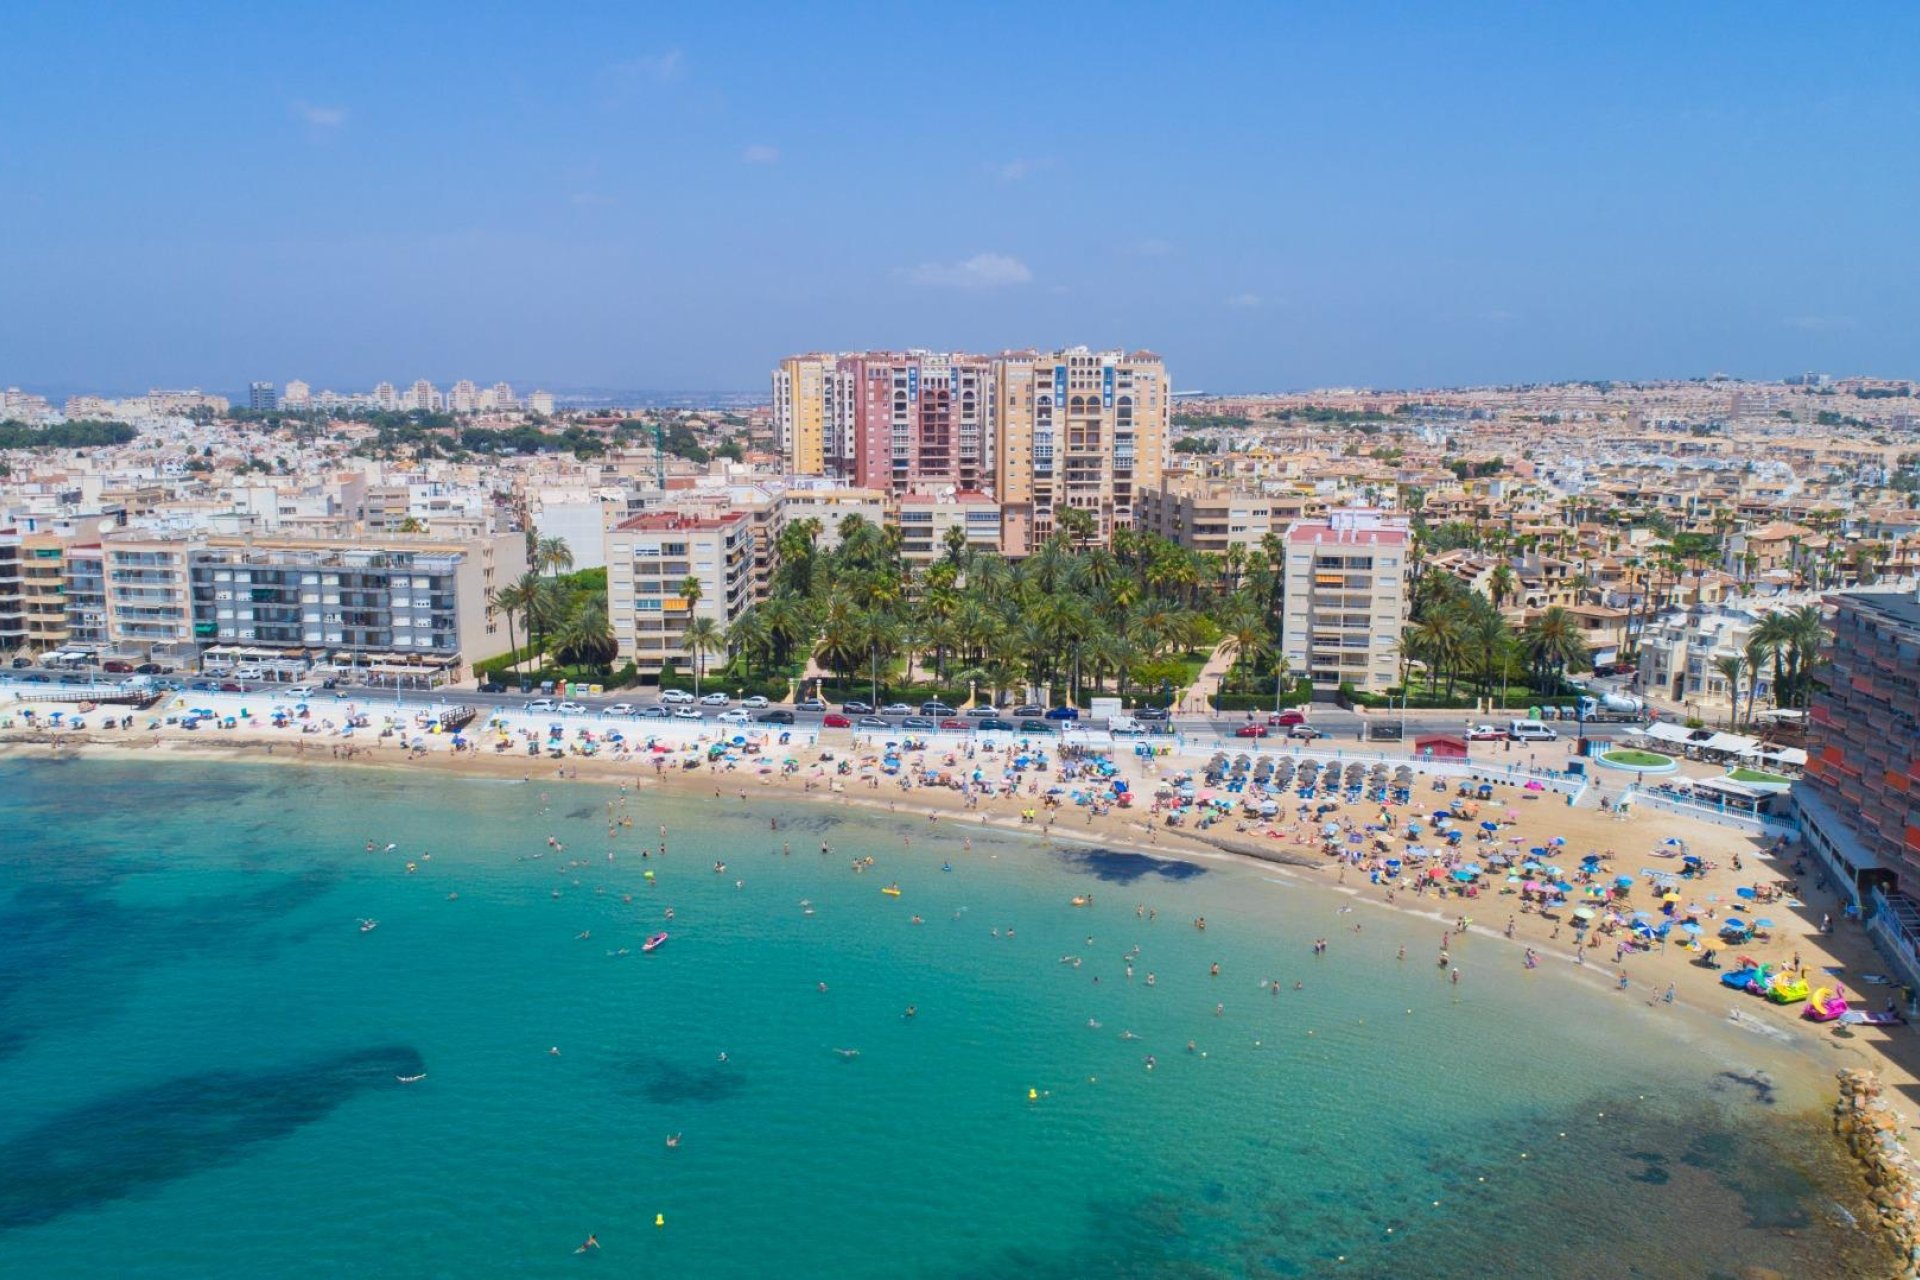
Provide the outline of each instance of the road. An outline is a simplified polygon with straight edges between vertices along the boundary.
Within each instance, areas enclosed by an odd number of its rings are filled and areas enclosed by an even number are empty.
[[[417,704],[470,705],[485,709],[523,710],[539,696],[513,692],[491,693],[470,689],[449,689],[429,695],[422,691],[355,686],[322,692],[318,698],[357,702],[373,708],[384,702]],[[1322,704],[1307,709],[1311,725],[1322,733],[1327,746],[1336,747],[1362,742],[1364,725],[1402,724],[1398,713],[1373,712],[1365,715]],[[1503,713],[1413,712],[1405,716],[1403,741],[1410,751],[1414,737],[1432,734],[1460,735],[1476,724],[1502,725],[1525,714],[1524,708]],[[1267,712],[1174,717],[1171,726],[1151,725],[1154,735],[1176,733],[1185,738],[1234,740],[1247,723],[1266,724]],[[50,685],[116,684],[125,677],[40,669],[17,669],[0,672],[0,681],[16,683],[38,674]],[[629,690],[592,697],[572,697],[598,716],[609,704],[628,703],[640,708],[658,705],[658,694]],[[1628,735],[1638,726],[1630,724],[1591,724],[1584,727],[1587,737],[1612,739]],[[797,710],[788,704],[772,704],[794,714],[795,728],[819,729],[825,712]],[[242,691],[268,697],[283,695],[286,685],[240,681]],[[727,706],[694,706],[705,722],[740,704],[730,700]],[[1560,721],[1552,725],[1563,741],[1579,737],[1581,726]],[[1269,741],[1282,741],[1287,730],[1278,726],[1271,728]],[[216,683],[204,677],[185,678],[187,684]],[[884,717],[897,728],[905,716]],[[552,712],[555,721],[568,717]],[[1391,750],[1390,740],[1378,744]]]

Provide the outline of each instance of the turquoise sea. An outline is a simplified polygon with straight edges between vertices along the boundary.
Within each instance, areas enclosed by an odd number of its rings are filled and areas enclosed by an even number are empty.
[[[326,767],[9,761],[0,775],[0,1276],[568,1276],[658,1271],[692,1277],[1736,1276],[1756,1265],[1797,1277],[1881,1274],[1887,1259],[1849,1220],[1863,1191],[1823,1130],[1821,1072],[1779,1067],[1779,1048],[1712,1021],[1610,992],[1557,965],[1523,973],[1515,950],[1489,938],[1456,944],[1457,987],[1434,966],[1441,924],[1394,914],[1248,866],[1159,861],[842,807],[689,796]]]

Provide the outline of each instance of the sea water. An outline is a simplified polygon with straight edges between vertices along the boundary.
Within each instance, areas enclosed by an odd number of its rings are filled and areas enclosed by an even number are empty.
[[[1031,835],[768,795],[699,795],[320,766],[8,761],[0,777],[0,1276],[574,1276],[587,1267],[711,1277],[1183,1276],[1735,1276],[1754,1265],[1796,1276],[1878,1274],[1886,1258],[1849,1220],[1862,1191],[1821,1122],[1819,1072],[1781,1069],[1779,1045],[1593,982],[1557,960],[1529,973],[1497,938],[1454,940],[1457,985],[1435,964],[1442,927],[1246,865],[1124,855]]]

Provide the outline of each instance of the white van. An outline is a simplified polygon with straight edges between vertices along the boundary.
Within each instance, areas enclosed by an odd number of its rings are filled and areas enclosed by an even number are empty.
[[[1508,727],[1508,736],[1512,741],[1527,742],[1547,742],[1557,740],[1557,733],[1538,719],[1510,720]]]

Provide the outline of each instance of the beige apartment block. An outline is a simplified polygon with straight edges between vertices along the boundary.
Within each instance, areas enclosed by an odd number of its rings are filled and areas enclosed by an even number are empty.
[[[965,492],[950,495],[905,494],[899,501],[898,508],[902,558],[910,564],[930,564],[945,557],[950,532],[957,529],[971,551],[997,554],[1000,546],[1001,505],[985,493]]]
[[[1136,527],[1143,532],[1155,533],[1191,550],[1223,556],[1232,545],[1252,550],[1275,528],[1272,499],[1233,485],[1185,472],[1167,472],[1158,485],[1141,485],[1137,500]],[[1297,517],[1299,504],[1287,504]]]
[[[1283,586],[1282,647],[1295,675],[1308,674],[1317,689],[1334,689],[1346,682],[1363,692],[1381,692],[1398,682],[1398,645],[1406,615],[1406,580],[1410,538],[1406,520],[1371,509],[1330,511],[1324,519],[1296,523],[1287,531]]]
[[[723,630],[753,605],[754,537],[751,519],[746,512],[728,511],[710,515],[647,513],[622,523],[607,535],[608,611],[619,646],[619,661],[632,662],[641,673],[655,674],[671,663],[681,670],[691,669],[693,658],[683,643],[689,623],[696,617],[711,619]],[[698,599],[691,598],[683,586],[690,577],[700,583]],[[725,656],[716,653],[708,658],[708,667]]]

